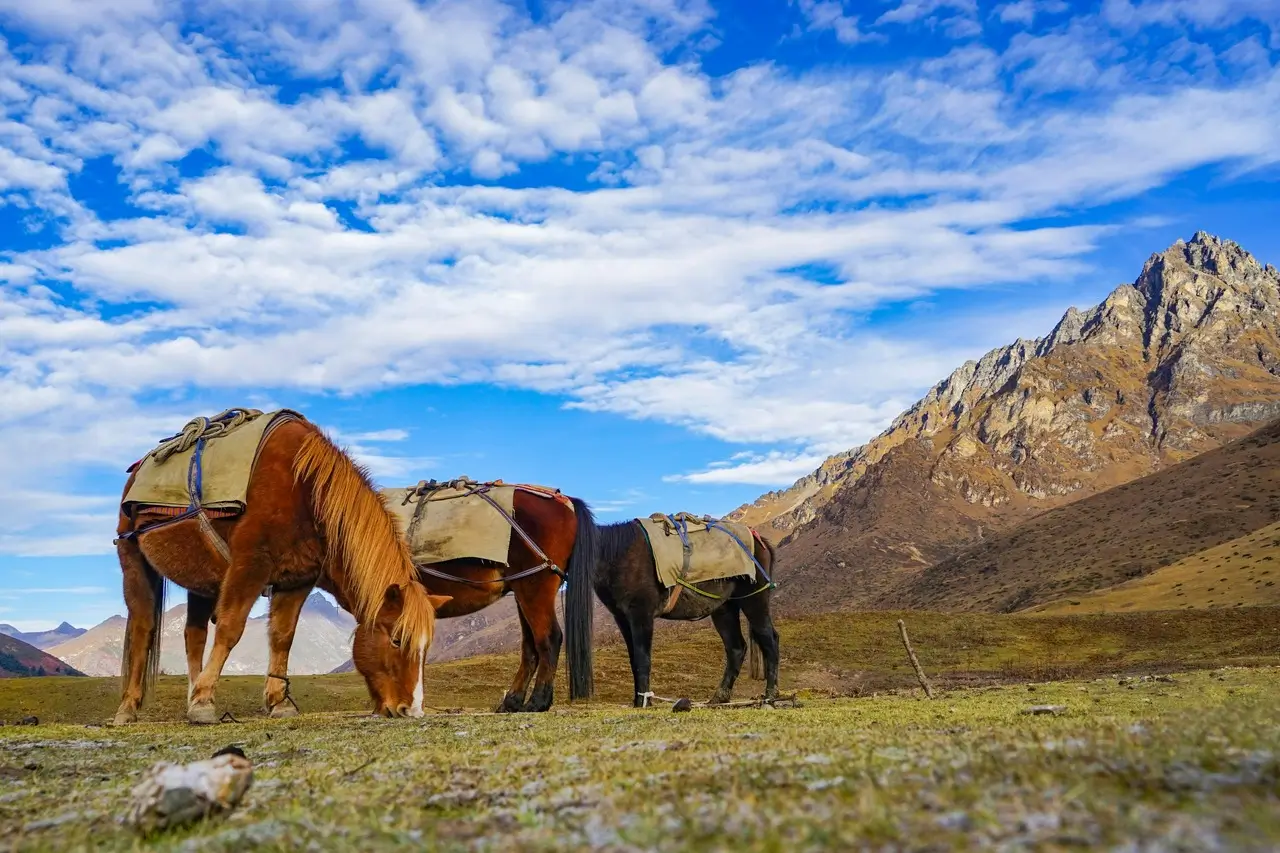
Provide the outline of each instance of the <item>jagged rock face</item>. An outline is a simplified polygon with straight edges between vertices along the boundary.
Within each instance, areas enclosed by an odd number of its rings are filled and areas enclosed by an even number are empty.
[[[984,511],[1007,522],[1139,477],[1240,436],[1280,415],[1280,272],[1261,265],[1238,245],[1201,232],[1150,258],[1134,283],[1120,286],[1099,305],[1086,311],[1068,310],[1050,334],[1036,341],[1017,340],[957,369],[868,444],[835,458],[794,486],[732,513],[784,539],[783,561],[819,559],[819,552],[802,541],[822,539],[829,551],[836,543],[814,531],[839,519],[851,530],[845,493],[878,466],[895,463],[892,451],[910,441],[921,441],[931,450],[927,466],[912,452],[913,465],[939,492],[931,501],[939,506],[953,498],[972,507],[974,524]],[[950,522],[931,532],[929,505],[920,506],[913,549],[922,555],[962,547],[967,541],[934,541],[960,532]],[[856,548],[842,547],[847,560],[856,559]],[[874,524],[855,535],[872,535]]]

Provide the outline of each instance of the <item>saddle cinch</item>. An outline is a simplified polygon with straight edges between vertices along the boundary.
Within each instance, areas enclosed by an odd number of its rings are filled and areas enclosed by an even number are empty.
[[[127,469],[135,477],[122,501],[122,511],[134,521],[133,530],[120,536],[123,540],[148,535],[148,549],[163,546],[150,535],[163,529],[175,535],[163,540],[203,543],[206,558],[216,565],[230,567],[230,549],[209,520],[242,515],[247,505],[247,491],[261,446],[274,429],[291,420],[306,420],[304,416],[287,408],[267,413],[255,409],[233,408],[208,418],[201,416],[190,421],[180,433],[166,439]],[[197,539],[189,536],[192,527],[201,534]]]

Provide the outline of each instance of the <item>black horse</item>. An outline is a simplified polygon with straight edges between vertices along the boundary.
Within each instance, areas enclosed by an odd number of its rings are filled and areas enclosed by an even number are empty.
[[[598,598],[612,614],[627,645],[633,677],[635,707],[645,707],[649,693],[652,643],[655,619],[696,620],[710,616],[724,643],[726,660],[722,681],[710,702],[728,703],[748,649],[741,632],[739,613],[747,616],[751,642],[764,655],[765,701],[776,699],[779,657],[779,638],[770,614],[771,578],[776,555],[771,542],[753,536],[754,557],[764,570],[765,578],[735,577],[699,583],[695,589],[665,588],[658,579],[653,552],[638,520],[599,527],[599,556],[595,567],[594,586]]]

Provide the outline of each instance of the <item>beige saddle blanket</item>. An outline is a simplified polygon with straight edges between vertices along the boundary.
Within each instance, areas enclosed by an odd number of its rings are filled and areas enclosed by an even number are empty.
[[[638,519],[652,548],[659,581],[668,589],[679,582],[692,583],[742,576],[755,580],[756,568],[753,558],[735,539],[720,529],[707,527],[707,518],[684,513],[671,516],[656,513],[648,518]],[[733,532],[746,548],[754,548],[753,533],[748,525],[716,519],[709,520]],[[687,522],[688,548],[676,529],[676,521]]]
[[[513,516],[516,486],[497,483],[475,483],[462,478],[448,483],[423,483],[411,488],[384,489],[381,493],[385,504],[400,518],[414,562],[421,565],[457,559],[480,559],[507,566],[512,529],[508,518]],[[473,491],[479,488],[501,508],[502,512]]]
[[[250,409],[232,409],[211,418],[197,418],[188,423],[182,433],[164,441],[129,469],[136,475],[122,502],[127,512],[141,506],[186,508],[195,504],[212,509],[243,512],[246,506],[248,485],[261,444],[271,429],[291,419],[306,420],[301,414],[285,409],[266,413]],[[198,481],[191,463],[202,437],[204,441],[199,468],[199,494],[193,496],[191,487]]]

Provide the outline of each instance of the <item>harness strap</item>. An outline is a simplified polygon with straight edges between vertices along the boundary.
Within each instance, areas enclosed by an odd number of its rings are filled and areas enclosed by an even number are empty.
[[[549,569],[556,572],[556,567],[548,561],[544,561],[542,564],[519,572],[513,575],[506,576],[493,580],[476,580],[452,575],[446,572],[424,565],[415,567],[420,571],[426,574],[443,580],[475,586],[484,586],[497,583],[504,584],[527,577]]]
[[[447,483],[441,483],[434,480],[421,482],[404,496],[403,503],[408,503],[412,497],[417,497],[424,503],[430,500],[430,493],[447,488],[456,488],[460,485],[467,487],[467,491],[457,498],[476,496],[488,503],[509,525],[520,538],[542,562],[538,565],[495,580],[478,581],[456,576],[427,566],[417,566],[418,570],[428,575],[444,580],[476,586],[484,586],[496,583],[506,584],[548,570],[554,573],[562,580],[568,579],[565,571],[555,563],[509,513],[488,494],[492,486],[500,483],[476,483],[465,478]]]
[[[662,521],[668,530],[674,530],[681,539],[683,564],[680,574],[676,579],[675,591],[659,615],[666,615],[673,610],[679,598],[680,590],[686,588],[703,597],[715,600],[742,600],[777,587],[754,554],[754,549],[749,547],[730,529],[719,520],[708,516],[698,518],[682,511],[672,516],[660,513],[653,514],[650,518]],[[747,555],[766,582],[747,594],[739,596],[720,596],[704,591],[686,580],[690,567],[692,551],[692,546],[688,536],[688,524],[690,520],[704,524],[708,530],[717,529],[728,535]],[[758,534],[752,529],[753,539],[758,538]]]

